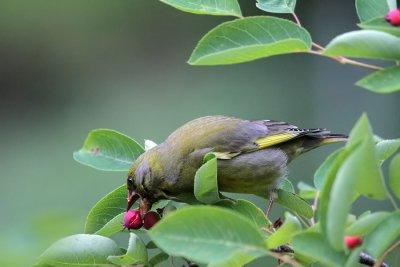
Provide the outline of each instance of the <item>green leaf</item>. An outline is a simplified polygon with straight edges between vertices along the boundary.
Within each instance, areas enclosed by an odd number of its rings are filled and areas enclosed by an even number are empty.
[[[370,198],[381,200],[385,199],[387,195],[386,189],[384,184],[384,180],[375,146],[374,138],[369,120],[365,113],[363,114],[351,131],[347,145],[348,146],[359,143],[358,147],[352,152],[351,159],[346,160],[346,169],[343,169],[344,174],[347,178],[352,177],[357,179],[356,187],[358,192],[363,195]]]
[[[244,266],[248,263],[249,263],[255,259],[256,258],[250,255],[245,252],[239,251],[237,251],[231,256],[227,259],[217,262],[208,264],[207,267],[223,267],[240,266]]]
[[[344,147],[342,147],[330,154],[325,160],[319,167],[315,173],[314,176],[314,184],[316,188],[320,190],[322,189],[324,185],[326,180],[328,179],[328,175],[330,175],[332,170],[338,168],[337,164],[340,164],[340,161],[337,160],[340,154],[343,154]]]
[[[369,233],[373,230],[387,218],[390,214],[391,213],[385,212],[375,212],[377,213],[372,213],[364,216],[360,218],[349,226],[350,227],[347,227],[345,231],[346,235],[355,236],[363,236]]]
[[[400,60],[400,39],[388,33],[370,30],[362,30],[360,31],[354,31],[342,34],[334,38],[327,46],[324,54],[328,56],[343,56],[359,58],[379,59],[388,60]]]
[[[203,203],[210,204],[216,203],[220,200],[218,188],[217,171],[217,159],[214,154],[210,153],[205,156],[206,161],[196,172],[194,180],[194,194],[197,200]]]
[[[389,184],[392,190],[397,197],[398,198],[400,199],[400,153],[396,155],[392,160],[389,167]]]
[[[152,240],[164,251],[170,255],[184,257],[199,263],[218,263],[222,261],[230,259],[235,253],[242,252],[255,258],[264,255],[268,252],[265,247],[263,234],[249,219],[237,213],[224,208],[212,206],[193,206],[178,210],[168,215],[151,229],[148,233]]]
[[[332,247],[337,250],[341,250],[344,249],[344,245],[343,241],[345,228],[349,212],[353,201],[353,197],[356,191],[357,176],[354,175],[353,168],[355,161],[354,157],[358,155],[358,154],[353,153],[348,156],[339,169],[336,175],[336,178],[333,182],[330,192],[330,200],[328,204],[326,216],[327,222],[326,227],[327,239]]]
[[[147,140],[146,138],[145,143],[145,151],[149,150],[157,146],[158,145],[154,142],[150,140]]]
[[[106,223],[103,227],[96,231],[95,234],[108,237],[113,235],[119,232],[123,231],[124,227],[123,226],[123,220],[125,212],[123,212],[117,215]]]
[[[221,24],[206,34],[199,42],[192,54],[188,62],[192,65],[217,65],[232,64],[251,61],[257,59],[276,55],[309,51],[311,47],[311,38],[308,32],[303,28],[290,21],[274,17],[262,16],[248,17],[227,22]]]
[[[276,248],[284,244],[291,242],[293,236],[299,232],[302,228],[301,224],[298,219],[294,216],[287,212],[285,214],[285,219],[284,223],[280,228],[279,226],[278,230],[268,237],[267,242],[267,246],[269,249]]]
[[[146,247],[142,240],[135,234],[130,232],[130,236],[129,243],[127,251],[125,255],[111,256],[110,255],[107,259],[111,262],[117,265],[134,265],[141,264],[146,265],[148,261],[148,256]]]
[[[282,180],[281,184],[280,189],[282,189],[289,192],[294,193],[295,193],[295,192],[294,188],[292,184],[289,179],[288,181],[288,179],[286,179],[286,178]]]
[[[186,12],[197,14],[215,15],[226,16],[231,16],[242,17],[240,7],[237,0],[159,0],[162,2],[180,10]]]
[[[358,247],[358,248],[353,249],[350,254],[348,258],[344,267],[354,267],[363,266],[359,263],[360,257],[361,252],[362,254],[362,247]]]
[[[296,2],[296,0],[257,0],[256,6],[260,9],[267,12],[276,13],[293,13],[295,8]]]
[[[330,204],[330,197],[331,189],[335,181],[336,175],[343,162],[344,162],[351,152],[351,147],[346,149],[341,149],[335,157],[334,161],[332,162],[331,166],[327,172],[325,181],[322,188],[321,187],[319,202],[317,206],[318,210],[317,211],[319,222],[321,226],[322,233],[326,236],[328,231],[327,228],[328,213],[328,209]]]
[[[390,247],[393,242],[399,238],[400,234],[400,212],[398,211],[393,213],[388,217],[371,232],[365,239],[364,245],[364,249],[373,257],[378,258],[384,253],[386,249]]]
[[[161,252],[159,253],[154,256],[149,260],[149,264],[150,266],[154,266],[162,262],[167,260],[169,257],[169,255],[164,252]]]
[[[293,212],[299,215],[309,219],[313,217],[313,211],[310,205],[304,200],[295,194],[279,189],[278,192],[278,197],[276,201],[276,202],[292,211]]]
[[[231,209],[236,212],[240,213],[241,214],[253,222],[258,228],[262,228],[269,227],[271,223],[269,221],[266,217],[264,213],[261,209],[251,202],[246,200],[239,199],[238,201],[222,200],[216,204],[220,206]]]
[[[100,170],[109,171],[128,171],[135,159],[144,152],[144,148],[134,140],[125,135],[113,130],[105,129],[97,129],[91,131],[85,141],[83,146],[80,150],[73,153],[74,159],[80,163]]]
[[[64,266],[87,266],[96,264],[98,266],[114,266],[106,259],[110,255],[115,255],[120,253],[120,250],[117,244],[112,240],[106,237],[96,235],[80,234],[69,236],[54,242],[39,258],[38,263],[39,265]]]
[[[375,18],[371,20],[369,20],[359,24],[358,25],[360,28],[365,29],[380,31],[388,33],[396,36],[400,36],[400,28],[397,27],[392,25],[388,22],[382,17],[378,17],[380,18]]]
[[[374,72],[363,78],[356,83],[356,85],[377,93],[392,93],[400,90],[400,67],[395,66]]]
[[[376,144],[376,149],[378,157],[381,163],[382,163],[387,159],[389,158],[395,153],[399,150],[400,146],[400,139],[389,139],[385,140],[382,140],[377,143]]]
[[[358,16],[361,22],[363,22],[374,18],[381,17],[385,16],[389,10],[389,5],[387,0],[356,0],[356,8]]]
[[[339,267],[344,266],[346,257],[343,253],[340,253],[332,249],[327,242],[326,242],[321,234],[310,232],[312,233],[307,232],[296,235],[292,242],[294,251],[299,254],[308,258],[313,259],[318,262],[325,266],[332,267]]]
[[[93,234],[94,233],[101,230],[109,221],[114,219],[118,215],[124,212],[126,208],[126,200],[127,192],[126,185],[122,185],[111,192],[105,196],[100,200],[96,203],[90,211],[87,217],[85,227],[85,233]]]
[[[301,198],[306,199],[313,199],[316,197],[317,193],[317,189],[303,182],[299,182],[297,185],[298,189],[299,189],[299,193],[298,194]]]

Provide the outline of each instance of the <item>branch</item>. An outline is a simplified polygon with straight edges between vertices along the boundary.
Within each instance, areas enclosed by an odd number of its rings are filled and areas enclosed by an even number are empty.
[[[352,60],[342,56],[338,56],[338,57],[324,55],[322,52],[325,50],[325,47],[314,42],[313,41],[312,46],[320,50],[320,51],[311,50],[309,53],[330,58],[342,64],[348,64],[361,67],[375,70],[379,70],[383,69],[382,67],[357,61],[356,60]],[[302,26],[300,21],[297,15],[293,12],[294,13],[291,13],[297,25],[301,27]]]
[[[388,256],[388,254],[394,250],[400,245],[400,241],[398,241],[388,249],[385,252],[373,266],[376,267],[383,266],[384,262],[383,264],[384,259]]]

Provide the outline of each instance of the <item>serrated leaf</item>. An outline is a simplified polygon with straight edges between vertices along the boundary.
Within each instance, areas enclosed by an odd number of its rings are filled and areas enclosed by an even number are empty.
[[[162,2],[178,9],[182,11],[197,14],[213,15],[242,17],[240,7],[237,0],[159,0]]]
[[[388,22],[382,17],[378,17],[380,18],[376,18],[366,21],[363,22],[357,25],[363,29],[373,30],[385,32],[396,36],[400,36],[400,28],[392,25]]]
[[[293,236],[299,232],[302,228],[301,224],[298,219],[294,216],[287,212],[285,214],[285,220],[282,226],[279,227],[278,230],[268,237],[267,242],[267,246],[269,249],[276,248],[291,241]]]
[[[398,198],[400,199],[400,153],[396,155],[392,160],[389,167],[389,184],[392,190],[397,197]]]
[[[354,222],[349,226],[347,227],[345,231],[346,235],[355,236],[362,236],[366,235],[373,230],[387,218],[390,214],[391,213],[385,212],[375,212],[377,213],[372,213],[359,218],[359,219]]]
[[[324,54],[330,56],[343,56],[359,58],[379,59],[388,60],[400,60],[400,38],[384,32],[369,30],[362,30],[360,31],[354,31],[342,34],[334,38],[327,46]]]
[[[361,22],[369,20],[374,18],[381,17],[385,16],[386,14],[389,10],[389,5],[387,0],[356,0],[356,8],[358,16]]]
[[[293,185],[290,181],[291,180],[289,180],[285,178],[285,179],[282,180],[280,187],[280,189],[282,189],[289,192],[294,193],[295,193],[295,191]]]
[[[145,151],[149,150],[157,146],[158,145],[154,142],[150,140],[147,140],[146,138],[145,143]]]
[[[356,85],[377,93],[391,93],[396,92],[400,90],[400,67],[396,66],[394,67],[386,68],[382,70],[376,71],[363,78],[356,83]]]
[[[333,267],[339,267],[344,266],[346,258],[344,254],[336,251],[330,247],[321,234],[305,232],[297,235],[294,237],[292,242],[294,251],[299,254],[306,257],[314,260],[320,263],[324,266]]]
[[[83,146],[80,150],[73,153],[74,159],[80,163],[100,170],[109,171],[128,171],[135,159],[144,152],[143,147],[134,140],[127,136],[114,130],[104,129],[97,129],[91,131],[85,141]]]
[[[96,235],[80,234],[69,236],[54,242],[39,258],[38,263],[39,265],[62,266],[69,266],[73,267],[93,265],[94,263],[98,266],[114,266],[106,259],[110,255],[116,255],[120,253],[120,250],[117,244],[112,240],[106,237]]]
[[[340,148],[329,155],[319,167],[315,173],[314,176],[314,184],[317,189],[321,190],[323,187],[325,182],[328,178],[328,176],[332,170],[332,169],[336,168],[337,170],[338,166],[334,166],[334,165],[339,163],[337,160],[337,158],[342,152],[345,148],[343,147],[344,148]]]
[[[368,235],[366,236],[364,244],[364,249],[371,255],[376,258],[379,258],[392,243],[400,237],[400,212],[398,211],[393,213],[389,216],[380,224]]]
[[[128,247],[125,255],[112,256],[108,256],[107,260],[117,265],[134,265],[141,264],[146,265],[148,261],[148,256],[146,247],[142,240],[135,234],[134,233],[130,233],[130,237]]]
[[[122,185],[111,192],[98,201],[93,207],[90,211],[87,217],[85,225],[85,233],[92,234],[98,231],[104,227],[107,223],[118,215],[124,212],[126,208],[126,200],[127,192],[126,185]]]
[[[292,211],[293,212],[299,215],[309,219],[313,217],[313,211],[310,205],[304,200],[295,194],[279,189],[278,192],[278,197],[276,201],[276,202]]]
[[[296,2],[296,0],[257,0],[256,6],[260,9],[267,12],[276,13],[293,13],[295,8]]]
[[[246,200],[240,199],[236,201],[235,202],[230,200],[222,200],[216,204],[219,206],[224,207],[225,207],[230,209],[241,214],[250,220],[259,228],[264,228],[270,226],[271,223],[269,221],[266,217],[264,213],[261,209],[251,202]]]
[[[164,251],[170,255],[177,256],[181,256],[199,263],[218,263],[229,259],[238,252],[245,253],[255,258],[264,255],[268,252],[265,247],[263,234],[249,219],[235,212],[223,208],[212,206],[191,206],[174,212],[167,216],[152,228],[148,233],[152,240]]]
[[[288,20],[273,17],[263,16],[258,16],[254,17],[248,17],[227,22],[221,24],[206,34],[199,42],[192,54],[188,62],[192,65],[219,65],[241,63],[275,55],[310,51],[311,45],[311,38],[308,32],[303,28]]]
[[[205,156],[206,162],[196,171],[194,181],[194,194],[197,200],[203,203],[210,204],[216,203],[220,200],[218,188],[217,171],[217,159],[214,154],[210,153]]]

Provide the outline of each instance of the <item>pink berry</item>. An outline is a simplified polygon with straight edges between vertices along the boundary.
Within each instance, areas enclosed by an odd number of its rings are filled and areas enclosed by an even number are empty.
[[[349,249],[352,249],[361,245],[362,245],[363,241],[362,237],[358,236],[345,236],[344,240],[346,245]]]
[[[390,11],[389,11],[386,16],[385,18],[391,25],[396,26],[400,26],[400,9],[394,9]]]
[[[140,211],[137,209],[133,209],[135,210],[130,210],[125,213],[124,218],[124,227],[128,229],[138,229],[142,227],[143,225],[142,218],[141,220]]]
[[[144,217],[144,228],[148,230],[149,229],[155,225],[160,219],[160,217],[158,213],[153,211],[148,211]]]

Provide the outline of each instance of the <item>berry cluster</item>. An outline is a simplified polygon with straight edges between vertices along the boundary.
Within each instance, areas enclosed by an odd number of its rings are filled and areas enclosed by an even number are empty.
[[[140,212],[138,209],[134,209],[126,212],[124,216],[124,227],[128,229],[139,229],[143,226],[147,230],[154,226],[160,219],[160,217],[158,213],[153,211],[150,211],[145,214],[143,218],[141,217]]]
[[[385,18],[391,25],[396,26],[400,26],[400,9],[393,9],[388,12]]]

